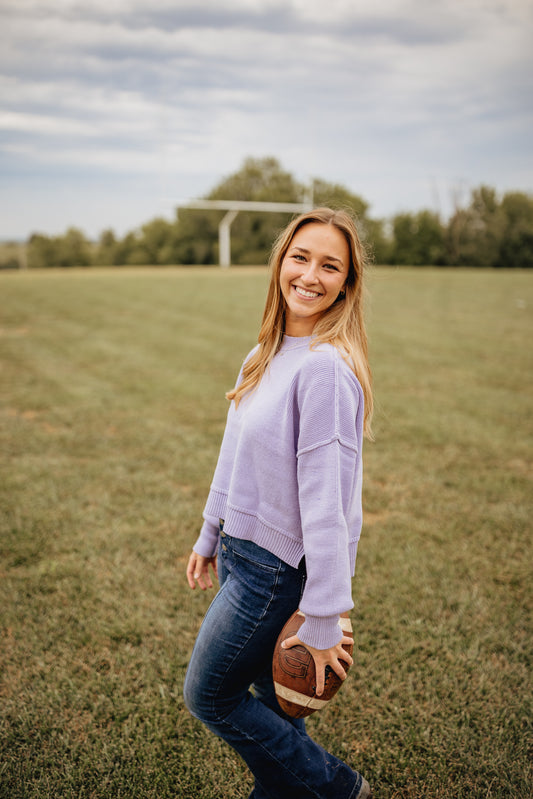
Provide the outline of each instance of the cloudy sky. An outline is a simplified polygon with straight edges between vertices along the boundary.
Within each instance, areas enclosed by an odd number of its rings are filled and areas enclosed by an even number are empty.
[[[455,202],[467,201],[470,189],[485,182],[502,192],[513,188],[533,193],[533,2],[525,0],[171,0],[0,0],[0,238],[24,238],[32,231],[58,233],[75,224],[92,237],[110,226],[121,235],[158,215],[172,216],[174,201],[205,195],[224,177],[239,169],[246,157],[274,156],[301,182],[316,177],[343,184],[369,202],[372,217],[389,216],[398,211],[432,208],[446,214]]]

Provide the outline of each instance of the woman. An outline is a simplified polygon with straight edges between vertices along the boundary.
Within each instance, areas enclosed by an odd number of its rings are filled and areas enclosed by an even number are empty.
[[[342,661],[352,662],[341,645],[349,642],[339,627],[339,614],[352,609],[351,584],[361,526],[362,437],[370,432],[372,397],[362,305],[364,255],[353,220],[346,212],[320,208],[294,219],[275,243],[271,258],[271,277],[258,346],[246,358],[235,388],[226,395],[231,403],[220,453],[204,514],[204,523],[187,565],[189,587],[212,588],[210,566],[221,586],[206,615],[194,647],[183,691],[189,711],[243,756],[256,780],[250,799],[296,799],[310,796],[323,799],[363,799],[371,794],[365,779],[313,741],[306,733],[304,721],[287,717],[276,702],[271,669],[273,648],[283,624],[299,606],[306,619],[296,635],[283,642],[286,648],[302,643],[315,659],[318,697],[323,693],[325,669],[329,666],[342,679],[346,677]]]

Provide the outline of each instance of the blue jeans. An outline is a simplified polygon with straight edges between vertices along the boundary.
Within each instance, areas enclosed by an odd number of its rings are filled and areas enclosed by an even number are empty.
[[[281,710],[275,697],[271,669],[272,652],[281,628],[299,604],[305,581],[305,566],[295,569],[252,542],[233,538],[225,533],[222,524],[218,563],[220,588],[207,612],[194,647],[184,684],[184,699],[191,713],[236,750],[242,756],[256,779],[250,799],[352,799],[358,796],[363,777],[314,742],[306,732],[304,719],[292,719]]]

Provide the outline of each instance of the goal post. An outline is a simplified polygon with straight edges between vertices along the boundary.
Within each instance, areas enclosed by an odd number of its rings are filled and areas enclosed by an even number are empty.
[[[228,268],[231,263],[231,225],[239,212],[245,211],[275,213],[283,212],[292,213],[304,213],[311,210],[313,206],[311,200],[300,203],[291,203],[221,200],[192,200],[178,203],[177,209],[222,210],[227,212],[219,223],[218,231],[219,237],[219,265],[223,268]]]

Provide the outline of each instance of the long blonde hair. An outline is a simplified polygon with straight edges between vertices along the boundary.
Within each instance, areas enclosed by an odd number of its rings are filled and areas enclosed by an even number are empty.
[[[241,383],[226,395],[229,400],[234,400],[237,406],[242,397],[257,386],[270,363],[281,347],[285,330],[285,301],[282,294],[280,282],[281,265],[294,236],[305,224],[317,223],[335,226],[344,236],[348,244],[350,255],[350,261],[344,296],[338,298],[323,314],[313,329],[313,346],[320,343],[329,343],[336,347],[353,370],[361,385],[364,397],[364,430],[367,437],[372,438],[371,423],[373,410],[372,379],[368,358],[368,348],[363,309],[363,275],[366,262],[365,252],[358,235],[354,220],[348,211],[317,208],[292,220],[275,242],[270,259],[271,277],[261,326],[258,338],[259,347],[244,365]]]

